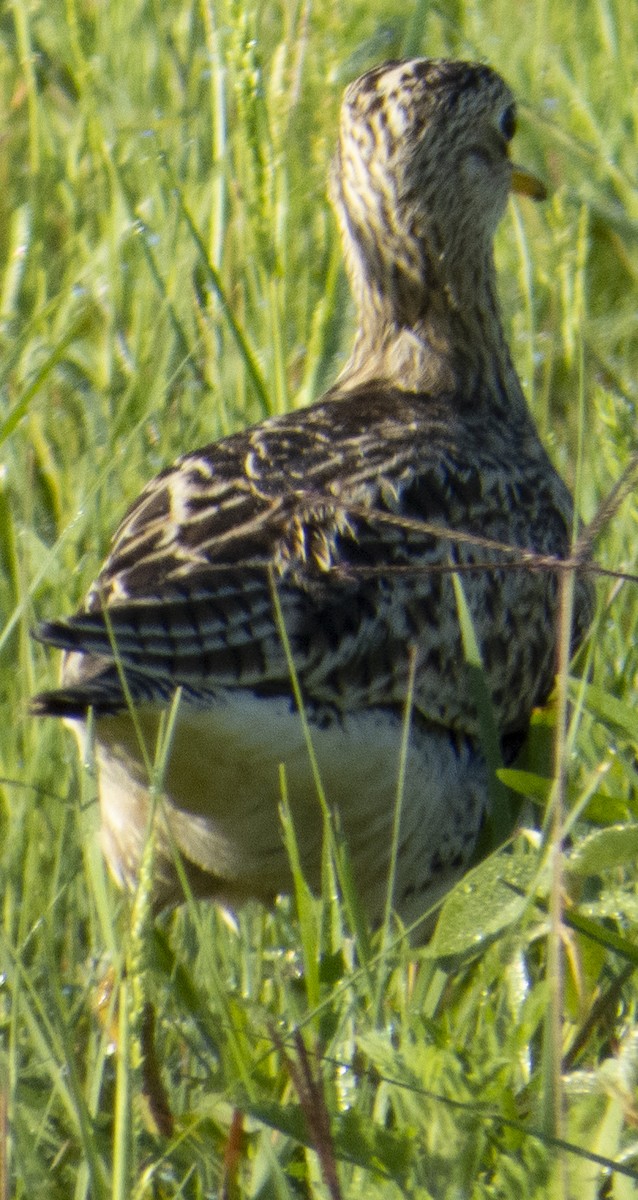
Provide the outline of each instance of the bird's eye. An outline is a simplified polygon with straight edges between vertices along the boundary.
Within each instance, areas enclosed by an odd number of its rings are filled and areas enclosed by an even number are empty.
[[[502,134],[506,141],[511,141],[516,131],[516,109],[514,104],[510,104],[502,113],[499,122],[499,127]]]

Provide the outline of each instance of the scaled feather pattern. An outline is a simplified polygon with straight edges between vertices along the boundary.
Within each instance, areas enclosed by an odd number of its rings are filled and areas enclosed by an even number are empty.
[[[572,497],[541,446],[504,339],[495,283],[493,236],[511,189],[541,196],[541,184],[509,160],[516,115],[513,98],[498,74],[479,64],[420,59],[376,67],[346,90],[331,187],[359,318],[351,358],[331,391],[306,410],[271,419],[183,457],[149,484],[124,518],[82,613],[40,626],[39,637],[66,651],[61,688],[35,698],[35,712],[66,717],[83,739],[87,712],[93,708],[105,853],[118,880],[132,887],[137,876],[149,809],[149,780],[129,709],[131,703],[152,746],[162,711],[182,689],[158,830],[157,906],[180,898],[171,843],[177,844],[196,891],[234,905],[252,896],[268,900],[291,884],[278,822],[279,764],[284,763],[303,867],[315,887],[321,878],[322,817],[273,598],[277,596],[329,804],[338,809],[365,905],[373,922],[383,910],[408,679],[414,665],[411,724],[394,903],[402,919],[411,921],[448,888],[471,858],[489,803],[489,782],[463,647],[452,573],[457,571],[478,640],[505,756],[523,739],[533,707],[548,699],[555,671],[558,571],[538,566],[538,556],[561,561],[569,555],[573,516]],[[591,618],[591,587],[577,578],[573,642],[577,647]]]

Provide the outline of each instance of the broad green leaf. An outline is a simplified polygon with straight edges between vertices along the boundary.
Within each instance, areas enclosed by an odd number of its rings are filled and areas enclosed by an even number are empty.
[[[638,858],[638,823],[617,825],[595,831],[583,839],[566,859],[566,869],[570,875],[586,877],[599,874],[603,871],[635,863]]]
[[[582,691],[585,706],[592,714],[604,723],[614,727],[633,742],[638,742],[638,714],[634,705],[625,703],[607,692],[601,687],[592,684],[584,686],[580,681],[575,681],[574,688],[577,683],[579,695]]]
[[[434,935],[425,952],[428,957],[441,958],[456,958],[474,955],[481,950],[504,929],[515,922],[521,915],[527,903],[527,892],[539,869],[538,856],[531,850],[525,851],[517,847],[494,854],[465,875],[444,903]]]

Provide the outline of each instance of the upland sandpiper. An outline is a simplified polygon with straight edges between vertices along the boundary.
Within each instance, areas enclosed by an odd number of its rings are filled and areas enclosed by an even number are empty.
[[[413,921],[459,876],[472,856],[488,805],[488,776],[460,630],[457,576],[473,622],[506,759],[525,734],[533,707],[546,700],[554,684],[558,573],[520,565],[525,552],[562,558],[569,554],[573,500],[541,445],[505,341],[496,289],[492,239],[511,190],[541,198],[543,185],[509,159],[516,118],[513,96],[498,74],[481,64],[421,59],[383,64],[354,82],[345,93],[331,187],[359,321],[351,357],[333,388],[310,408],[271,419],[182,457],[147,486],[125,516],[81,613],[40,626],[39,638],[66,651],[60,688],[35,698],[36,713],[65,717],[83,735],[92,708],[104,852],[120,883],[135,885],[148,825],[150,785],[139,733],[152,756],[161,715],[182,689],[161,805],[157,808],[155,901],[158,907],[181,898],[172,845],[178,848],[194,891],[233,906],[252,896],[268,902],[291,885],[279,814],[282,763],[303,867],[311,886],[320,885],[323,825],[317,790],[274,602],[276,592],[327,803],[339,813],[361,898],[373,922],[384,910],[409,675],[414,666],[409,746],[404,776],[394,904],[404,921]],[[581,579],[576,588],[574,646],[581,639],[590,612],[590,587]]]

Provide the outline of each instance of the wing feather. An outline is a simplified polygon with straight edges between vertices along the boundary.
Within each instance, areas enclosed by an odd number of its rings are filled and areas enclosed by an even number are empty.
[[[289,692],[289,673],[271,598],[276,585],[299,679],[309,701],[342,710],[403,703],[411,647],[418,648],[417,704],[428,718],[471,733],[476,729],[449,570],[481,560],[489,565],[463,578],[502,728],[515,728],[528,720],[531,697],[548,693],[555,651],[551,637],[557,582],[552,574],[510,569],[512,555],[481,544],[485,538],[539,553],[564,555],[568,550],[571,500],[538,448],[536,521],[525,498],[518,504],[517,487],[536,485],[529,457],[519,486],[511,440],[522,433],[509,427],[494,437],[494,471],[484,457],[478,470],[468,414],[457,424],[425,398],[367,390],[362,399],[328,400],[300,414],[277,418],[181,459],[149,484],[119,526],[108,560],[89,593],[85,612],[40,627],[39,638],[68,652],[62,687],[47,703],[74,706],[124,703],[120,672],[124,670],[132,696],[164,702],[178,685],[202,704],[224,687]],[[476,436],[485,447],[485,427],[477,428]]]

